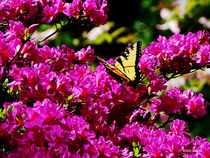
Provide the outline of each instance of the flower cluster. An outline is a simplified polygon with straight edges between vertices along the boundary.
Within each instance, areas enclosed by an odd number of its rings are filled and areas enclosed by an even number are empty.
[[[100,1],[102,0],[87,0],[83,2],[83,1],[79,0],[75,0],[71,3],[67,3],[63,0],[43,0],[39,1],[35,0],[19,0],[14,3],[14,1],[12,0],[5,0],[0,2],[0,15],[1,13],[0,22],[2,22],[16,19],[17,20],[22,22],[25,26],[29,26],[33,24],[37,24],[45,22],[49,23],[53,20],[59,20],[59,16],[63,13],[64,14],[70,18],[74,17],[76,19],[80,18],[80,20],[83,20],[79,17],[86,18],[90,17],[90,20],[94,22],[96,25],[105,24],[107,17],[108,8],[107,7],[107,2],[106,0]]]
[[[102,2],[99,0],[87,0],[84,2],[83,2],[80,0],[73,0],[73,2],[71,3],[67,3],[64,5],[65,9],[63,12],[63,13],[69,17],[75,16],[73,17],[77,17],[76,18],[81,15],[80,14],[81,10],[83,10],[83,16],[87,17],[89,16],[91,20],[95,22],[97,25],[100,24],[105,24],[106,21],[108,17],[107,16],[108,9],[107,5],[107,1],[105,0],[102,1]]]
[[[41,102],[37,101],[32,107],[28,107],[22,102],[16,102],[9,104],[5,104],[5,108],[8,109],[4,123],[1,123],[1,139],[4,140],[5,146],[12,146],[12,150],[6,157],[32,157],[36,156],[55,157],[59,157],[63,156],[68,157],[98,157],[102,156],[109,157],[113,156],[118,157],[130,157],[134,156],[130,149],[134,141],[138,146],[140,155],[143,150],[142,157],[178,157],[182,155],[189,157],[195,155],[198,157],[206,157],[210,156],[210,144],[207,139],[202,139],[199,137],[192,139],[186,128],[185,122],[177,119],[171,124],[170,128],[166,131],[153,125],[149,126],[139,125],[139,123],[135,122],[131,124],[126,124],[122,129],[118,129],[117,124],[106,125],[99,127],[104,129],[104,131],[100,131],[100,129],[95,129],[94,124],[85,120],[83,116],[78,116],[67,111],[63,108],[47,99],[45,99]],[[3,152],[1,156],[4,156]]]
[[[189,134],[185,128],[185,122],[181,120],[176,119],[171,125],[169,130],[165,131],[159,128],[159,129],[153,126],[148,127],[144,126],[140,127],[138,123],[134,123],[130,125],[130,124],[125,126],[118,135],[122,140],[125,139],[127,140],[126,144],[130,144],[134,142],[138,145],[139,151],[141,150],[145,152],[141,153],[139,152],[137,156],[141,155],[143,157],[209,157],[210,155],[210,144],[207,139],[202,139],[199,137],[194,138],[196,139],[191,139]]]
[[[60,0],[50,1],[39,1],[21,0],[15,4],[8,0],[1,2],[1,20],[8,20],[9,24],[4,33],[0,31],[0,87],[0,91],[7,94],[1,103],[0,118],[0,157],[127,157],[141,156],[146,157],[194,157],[210,157],[210,144],[207,140],[199,137],[191,138],[184,121],[177,119],[170,124],[167,130],[163,130],[164,122],[158,127],[159,114],[163,112],[167,115],[175,113],[187,114],[197,118],[205,115],[207,106],[201,93],[197,95],[191,90],[183,92],[176,87],[169,89],[165,95],[158,93],[166,89],[167,73],[183,74],[182,69],[178,69],[185,59],[189,65],[189,70],[199,68],[206,65],[209,60],[209,40],[207,32],[191,33],[187,35],[176,35],[168,39],[160,37],[165,40],[153,43],[142,51],[143,53],[139,65],[148,80],[144,80],[135,88],[118,82],[109,75],[103,65],[99,65],[92,72],[88,63],[95,60],[94,50],[90,46],[77,51],[71,49],[64,45],[60,47],[50,47],[46,45],[40,48],[38,44],[29,40],[26,35],[33,32],[37,24],[31,26],[26,24],[30,16],[34,16],[29,22],[37,23],[37,19],[49,22],[53,19],[58,18],[58,14],[62,12],[70,17],[79,18],[80,14],[87,16],[97,24],[104,23],[106,19],[107,7],[106,1],[92,0],[74,0],[70,4]],[[10,20],[17,17],[23,18],[23,22]],[[167,65],[172,64],[172,69]],[[36,15],[41,11],[42,15]],[[158,68],[162,74],[158,74]]]
[[[161,73],[166,79],[182,74],[188,73],[192,70],[200,68],[204,66],[210,62],[210,39],[208,31],[201,32],[203,31],[198,31],[197,34],[192,33],[188,33],[186,36],[182,34],[176,34],[168,39],[163,36],[159,36],[156,42],[152,42],[151,45],[146,48],[142,51],[142,57],[139,65],[144,74],[148,74],[153,73],[158,69]]]
[[[151,104],[150,105],[150,111],[157,113],[163,112],[163,110],[166,114],[179,113],[186,111],[188,115],[191,115],[196,118],[201,117],[207,114],[206,110],[205,110],[207,106],[204,101],[202,93],[197,96],[196,97],[196,93],[191,90],[186,91],[182,93],[183,92],[179,89],[175,87],[171,89],[164,95],[162,95],[157,99],[153,100]]]

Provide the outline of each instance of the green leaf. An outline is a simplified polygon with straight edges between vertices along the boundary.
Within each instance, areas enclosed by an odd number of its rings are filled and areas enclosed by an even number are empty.
[[[25,34],[24,39],[27,40],[30,36],[29,31],[28,33],[28,28],[25,29]]]
[[[13,91],[13,87],[12,87],[8,89],[7,92],[9,94],[11,94]]]
[[[8,106],[7,112],[8,111],[13,111],[15,107],[16,106]]]
[[[139,155],[139,148],[135,147],[137,148],[133,148],[135,158],[136,157]]]
[[[135,157],[140,157],[140,152],[141,146],[138,144],[134,142],[132,143],[133,147],[133,152]]]
[[[132,143],[133,147],[137,147],[139,145],[134,142]]]
[[[0,118],[5,119],[7,110],[5,108],[2,110],[1,108],[0,111]]]
[[[67,101],[70,101],[73,97],[73,95],[70,95],[67,99]]]

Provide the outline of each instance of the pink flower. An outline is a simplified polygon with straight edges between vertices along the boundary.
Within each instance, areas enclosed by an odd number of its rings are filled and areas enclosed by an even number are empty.
[[[82,2],[81,0],[73,0],[73,2],[71,3],[67,3],[64,5],[65,9],[63,12],[63,13],[71,18],[73,16],[79,16],[80,11],[83,9]]]
[[[108,1],[104,0],[101,3],[101,0],[87,0],[83,3],[84,11],[86,16],[89,15],[90,15],[91,20],[97,24],[95,25],[105,24],[107,19],[108,19],[107,14],[108,11],[107,2]]]
[[[17,38],[21,39],[20,40],[24,39],[25,31],[26,28],[24,26],[20,21],[18,22],[10,21],[10,28],[11,29],[7,30],[6,31],[5,37],[6,36],[8,40],[13,40]]]
[[[55,8],[48,5],[44,7],[43,10],[42,14],[44,15],[43,21],[47,21],[45,22],[50,23],[53,19],[56,14],[55,9]]]
[[[75,53],[76,58],[80,63],[93,62],[95,60],[96,56],[94,54],[94,50],[90,48],[92,47],[88,46],[86,50],[84,48],[79,51]]]
[[[18,50],[19,50],[22,43],[18,38],[17,40],[17,38],[11,41],[12,40],[8,40],[5,38],[1,37],[0,42],[0,49],[1,53],[0,60],[0,64],[2,67],[3,68],[9,61],[13,59]]]
[[[152,72],[153,73],[154,73],[156,69],[155,66],[155,59],[152,55],[150,56],[149,56],[145,54],[143,54],[140,60],[139,65],[140,70],[141,68],[142,73],[146,75]]]
[[[210,63],[210,45],[203,45],[205,46],[201,46],[201,47],[197,53],[197,57],[193,58],[198,61],[196,62],[199,63],[203,66],[208,63]]]
[[[207,111],[205,110],[206,108],[206,104],[204,102],[203,95],[201,94],[197,95],[199,96],[194,96],[188,100],[187,104],[185,105],[187,110],[188,110],[187,114],[190,115],[191,115],[196,118],[202,117],[207,114]]]
[[[193,141],[193,143],[191,153],[186,153],[186,157],[189,156],[189,157],[191,156],[202,157],[206,158],[210,156],[210,144],[208,140],[206,139],[202,139],[201,137],[197,136],[196,137]]]
[[[173,135],[178,135],[184,133],[185,133],[185,122],[183,120],[179,120],[177,119],[175,120],[174,120],[172,125],[170,126],[170,130],[171,130]]]
[[[180,91],[179,89],[175,87],[171,89],[166,93],[165,97],[164,95],[161,95],[159,99],[155,99],[150,106],[150,110],[154,112],[158,113],[162,111],[164,111],[166,114],[180,112],[182,111],[184,106],[183,105],[182,98],[179,97],[181,93],[181,89]]]
[[[25,125],[26,128],[32,128],[36,126],[40,127],[45,124],[52,121],[54,119],[61,119],[64,115],[65,114],[64,111],[60,110],[58,105],[51,102],[50,100],[46,99],[41,103],[42,102],[37,102],[35,103],[33,108],[27,108],[26,114],[27,118]]]
[[[167,82],[165,78],[159,78],[159,75],[156,73],[155,72],[154,77],[152,73],[148,74],[148,78],[150,82],[150,93],[158,92],[159,91],[164,90],[168,87],[165,85],[163,85]]]
[[[97,153],[98,156],[102,156],[109,157],[112,155],[112,156],[115,155],[115,156],[120,155],[119,150],[117,147],[117,146],[114,145],[112,141],[108,140],[106,141],[104,137],[102,136],[101,136],[97,139],[99,140],[95,140],[91,142],[91,143],[93,147],[91,149],[92,152]]]

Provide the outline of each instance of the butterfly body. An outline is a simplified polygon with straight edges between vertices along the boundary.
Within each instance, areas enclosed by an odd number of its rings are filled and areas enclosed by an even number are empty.
[[[107,62],[101,58],[99,57],[97,57],[102,63],[106,68],[110,74],[118,80],[122,79],[124,81],[128,84],[134,86],[134,87],[139,84],[141,76],[141,72],[138,66],[139,61],[141,56],[141,48],[142,42],[140,41],[137,42],[127,48],[123,53],[116,61],[114,65],[112,65]]]

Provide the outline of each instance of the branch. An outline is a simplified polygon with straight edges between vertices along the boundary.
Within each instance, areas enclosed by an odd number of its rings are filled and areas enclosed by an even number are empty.
[[[69,22],[68,20],[63,26],[62,24],[60,29],[57,28],[57,24],[56,27],[56,31],[55,31],[51,34],[46,37],[37,43],[39,43],[43,42],[58,32],[60,32]]]

